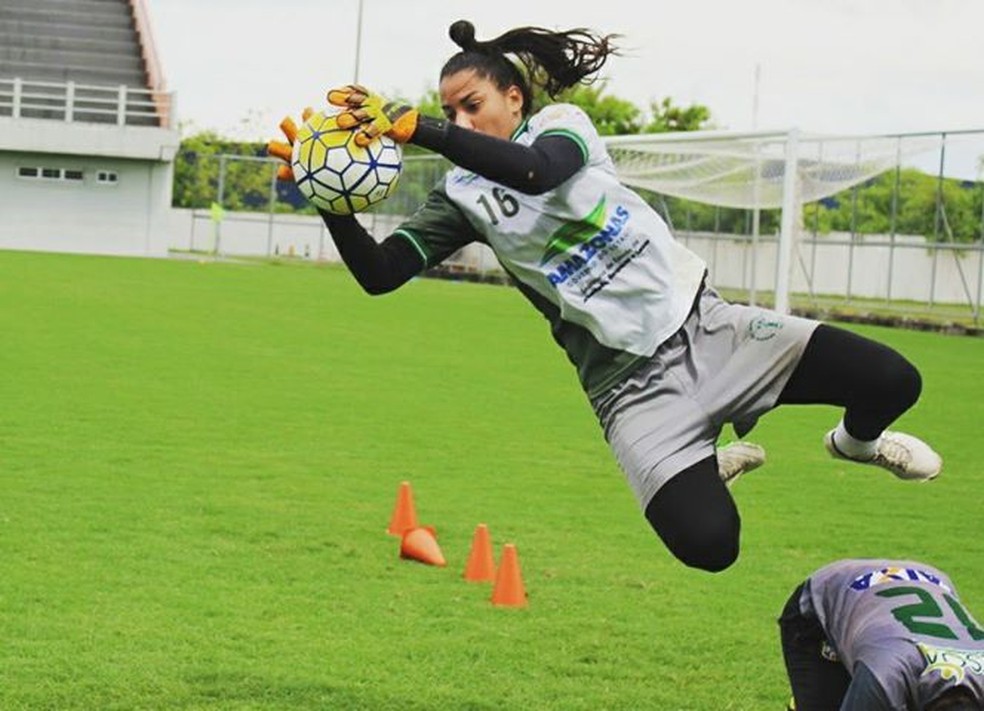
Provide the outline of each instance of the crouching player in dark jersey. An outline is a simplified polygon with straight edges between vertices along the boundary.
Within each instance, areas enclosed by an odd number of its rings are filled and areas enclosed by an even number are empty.
[[[850,559],[834,562],[816,571],[792,593],[779,619],[783,654],[793,694],[792,708],[798,711],[979,711],[984,710],[984,632],[961,602],[952,581],[938,569],[920,562],[872,559]]]

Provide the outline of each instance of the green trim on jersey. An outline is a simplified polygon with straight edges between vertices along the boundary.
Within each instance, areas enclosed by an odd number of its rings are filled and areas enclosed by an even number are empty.
[[[424,204],[420,206],[414,214],[397,226],[393,233],[401,236],[411,242],[424,261],[423,269],[437,265],[463,247],[472,242],[486,242],[484,236],[477,232],[467,219],[458,206],[449,199],[445,187],[445,177],[430,191]]]
[[[394,235],[398,235],[408,240],[420,255],[423,261],[423,268],[427,268],[429,265],[429,259],[427,253],[423,247],[419,238],[409,231],[405,229],[398,228],[393,233]]]
[[[585,165],[589,159],[589,149],[585,140],[576,133],[567,129],[550,129],[539,134],[538,138],[546,136],[563,136],[569,138],[575,142],[581,150]]]
[[[554,232],[546,246],[543,256],[540,261],[541,266],[545,265],[558,255],[564,254],[576,247],[583,244],[603,230],[605,226],[605,205],[606,199],[603,195],[593,210],[581,220],[568,222]]]
[[[529,118],[524,118],[511,135],[509,140],[512,141],[516,140],[518,137],[528,130]]]

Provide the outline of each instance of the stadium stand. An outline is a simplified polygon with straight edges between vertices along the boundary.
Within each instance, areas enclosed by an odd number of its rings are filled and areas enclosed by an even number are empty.
[[[7,218],[0,225],[0,248],[154,255],[166,254],[166,239],[162,233],[170,205],[174,156],[180,141],[173,109],[173,95],[167,91],[157,56],[146,0],[4,0],[0,5],[0,209]],[[54,201],[62,208],[57,216],[42,208]]]

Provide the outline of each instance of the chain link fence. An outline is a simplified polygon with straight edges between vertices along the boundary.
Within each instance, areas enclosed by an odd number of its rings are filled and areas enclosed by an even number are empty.
[[[792,308],[800,312],[880,313],[888,319],[929,318],[976,326],[980,323],[984,280],[984,131],[968,131],[956,137],[943,133],[913,135],[912,140],[937,136],[936,150],[898,162],[895,169],[829,198],[805,205],[798,221],[792,271]],[[276,181],[276,161],[266,157],[235,155],[201,156],[182,154],[177,158],[195,197],[184,205],[190,213],[188,235],[175,235],[172,250],[233,256],[338,261],[338,254],[318,215],[292,184]],[[779,210],[737,210],[639,191],[669,223],[677,237],[707,261],[713,283],[732,299],[772,306],[777,273]],[[358,218],[378,238],[383,238],[418,207],[451,165],[443,157],[407,154],[396,193]],[[505,274],[488,247],[475,244],[450,257],[438,271],[448,277],[505,282]]]

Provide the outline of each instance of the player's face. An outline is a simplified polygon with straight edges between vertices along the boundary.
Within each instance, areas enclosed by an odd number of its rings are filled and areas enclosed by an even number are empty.
[[[443,111],[448,119],[460,127],[508,140],[522,121],[523,98],[521,90],[514,85],[503,91],[487,78],[479,75],[472,68],[446,76],[441,80],[439,89]]]

